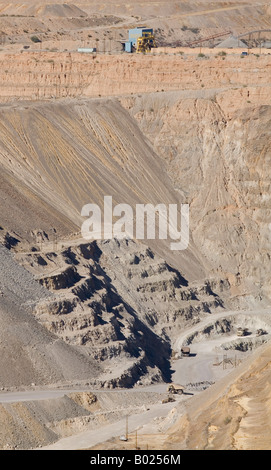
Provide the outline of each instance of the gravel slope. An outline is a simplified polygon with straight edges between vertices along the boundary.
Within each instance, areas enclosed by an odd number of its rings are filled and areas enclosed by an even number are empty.
[[[1,265],[0,276],[0,342],[1,346],[0,367],[0,387],[6,388],[28,386],[34,383],[38,385],[62,381],[87,380],[96,376],[99,367],[91,360],[53,335],[48,330],[38,323],[31,312],[33,307],[39,299],[49,297],[50,293],[46,290],[22,267],[17,264],[8,250],[0,245],[0,261]]]

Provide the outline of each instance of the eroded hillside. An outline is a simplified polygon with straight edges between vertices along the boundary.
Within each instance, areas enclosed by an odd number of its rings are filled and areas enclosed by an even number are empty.
[[[251,360],[242,369],[216,387],[211,395],[205,393],[197,400],[190,403],[188,414],[180,421],[174,425],[167,439],[166,447],[178,448],[187,447],[191,449],[222,450],[262,450],[270,448],[270,344],[256,354],[255,360]]]
[[[105,386],[131,386],[144,376],[147,381],[169,380],[172,341],[183,326],[200,320],[201,316],[224,306],[224,300],[219,298],[220,280],[205,281],[206,266],[202,256],[193,243],[192,233],[188,250],[175,254],[169,250],[170,240],[149,240],[138,246],[132,241],[119,245],[113,240],[108,244],[87,244],[80,234],[82,221],[81,210],[84,204],[96,202],[102,209],[104,195],[112,195],[114,203],[128,203],[134,208],[136,203],[182,203],[163,168],[163,161],[154,151],[135,121],[117,100],[96,100],[70,103],[9,105],[2,107],[1,142],[0,158],[3,171],[2,197],[5,201],[5,208],[2,215],[1,238],[5,246],[15,252],[17,261],[31,271],[37,281],[54,294],[45,302],[36,300],[29,306],[25,298],[23,304],[31,308],[38,323],[47,328],[55,342],[59,338],[80,354],[86,355],[101,365],[98,380],[95,373],[89,373],[89,381]],[[15,268],[2,262],[3,276],[1,283],[4,303],[7,295],[6,284]],[[230,284],[225,280],[226,297],[230,299]],[[85,371],[79,369],[76,377],[85,380]],[[3,380],[3,387],[11,386],[12,380]],[[31,384],[28,378],[15,384]],[[14,355],[7,342],[7,354]],[[16,310],[16,295],[12,302]],[[60,378],[51,379],[59,383]]]
[[[228,50],[226,57],[214,56],[213,52],[205,57],[197,57],[200,50],[196,51],[190,49],[183,54],[151,54],[147,55],[115,54],[110,55],[104,54],[92,55],[80,54],[75,51],[71,53],[67,52],[37,51],[10,54],[4,51],[0,55],[0,97],[2,103],[17,100],[21,101],[26,100],[34,101],[64,98],[77,98],[107,96],[116,96],[124,94],[163,92],[176,90],[229,89],[233,90],[233,96],[239,93],[236,89],[245,86],[257,87],[255,97],[260,101],[270,101],[270,59],[268,54],[258,57],[259,49],[244,60],[240,61],[240,51],[234,51]]]
[[[270,339],[270,247],[271,241],[270,170],[270,50],[257,47],[241,57],[239,48],[218,53],[215,49],[167,49],[149,54],[120,54],[128,28],[144,23],[155,29],[158,44],[181,44],[230,29],[236,35],[250,29],[270,27],[270,5],[241,2],[148,2],[144,4],[107,1],[99,4],[82,1],[78,3],[19,3],[0,4],[1,51],[0,56],[0,262],[1,398],[7,402],[0,406],[1,421],[0,448],[27,447],[50,444],[80,431],[88,431],[97,444],[104,439],[103,424],[109,424],[108,437],[123,431],[123,420],[127,411],[140,415],[153,434],[145,432],[153,447],[218,449],[265,448],[269,446],[269,349],[261,346]],[[88,241],[81,236],[82,206],[93,202],[103,210],[104,196],[112,196],[113,207],[119,203],[129,204],[134,212],[136,204],[190,204],[190,241],[186,251],[172,252],[169,240],[111,239]],[[166,383],[175,380],[185,385],[185,393],[176,400],[165,393]],[[82,45],[99,49],[92,55],[79,54],[77,48]],[[25,401],[24,389],[30,399],[25,404],[13,403],[15,391]],[[182,345],[190,345],[194,353],[184,359],[181,353]],[[62,396],[61,386],[70,391],[80,389],[88,392]],[[229,373],[224,366],[236,368],[228,381],[217,381]],[[267,433],[260,443],[258,433],[262,422]],[[151,385],[161,390],[155,395],[144,390]],[[44,397],[45,388],[49,398],[37,404],[30,400]],[[208,386],[208,391],[190,401],[190,394],[198,394]],[[82,441],[71,441],[74,448],[82,447]],[[128,397],[134,392],[134,411]],[[133,421],[135,427],[142,424],[136,416]],[[60,394],[55,401],[51,394],[57,390]],[[122,393],[121,387],[136,388]]]
[[[119,203],[129,204],[134,210],[138,203],[167,204],[180,204],[184,202],[175,191],[164,169],[162,160],[153,150],[135,121],[116,99],[91,101],[31,105],[2,107],[2,113],[0,161],[2,166],[11,178],[19,181],[19,187],[23,184],[47,206],[51,206],[66,227],[76,225],[79,233],[84,219],[80,214],[84,204],[97,203],[103,212],[104,196],[112,196],[114,206]],[[195,249],[192,238],[187,253],[181,252],[174,256],[169,248],[170,240],[149,240],[150,246],[154,244],[159,252],[191,279],[204,277],[205,269],[201,254]],[[14,229],[13,215],[7,212],[2,228],[7,231]],[[54,239],[54,235],[50,230],[47,235]],[[28,208],[22,206],[22,212]]]
[[[156,152],[163,157],[167,169],[175,188],[183,192],[184,196],[191,204],[191,224],[193,236],[196,244],[220,274],[231,279],[235,293],[258,296],[270,294],[270,272],[269,268],[271,235],[270,228],[270,179],[269,174],[270,156],[270,137],[269,133],[271,114],[270,105],[253,106],[249,98],[256,100],[255,91],[249,87],[244,89],[243,94],[235,95],[235,106],[232,105],[232,92],[212,93],[208,99],[197,96],[186,98],[181,94],[171,94],[163,98],[159,96],[155,101],[153,97],[130,99],[125,102],[132,115],[139,121],[142,130],[152,142]]]
[[[170,359],[175,340],[182,330],[198,322],[216,310],[235,307],[250,307],[269,304],[269,239],[268,198],[269,179],[267,170],[269,146],[266,138],[270,120],[270,107],[264,106],[229,112],[225,104],[225,93],[193,98],[176,93],[142,97],[47,104],[4,105],[1,110],[2,118],[0,160],[8,189],[5,193],[7,209],[23,190],[18,218],[6,209],[3,214],[1,234],[6,246],[16,251],[16,260],[27,268],[44,287],[53,293],[53,297],[34,306],[35,318],[54,335],[103,365],[97,384],[131,386],[144,376],[153,381],[170,379]],[[103,207],[103,196],[111,194],[115,203],[166,203],[190,202],[191,238],[188,251],[174,253],[169,250],[169,241],[146,240],[144,245],[130,241],[87,244],[80,236],[81,209],[85,203],[93,202]],[[26,216],[32,204],[43,215],[35,219],[35,231]],[[45,225],[50,209],[56,218],[50,217],[50,227]]]

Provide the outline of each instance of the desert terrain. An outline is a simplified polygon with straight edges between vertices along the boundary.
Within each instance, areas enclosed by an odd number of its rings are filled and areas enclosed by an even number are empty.
[[[268,2],[234,1],[155,2],[94,1],[11,1],[0,4],[0,347],[0,450],[43,449],[102,449],[225,450],[271,449],[270,399],[271,271],[270,133],[271,113],[271,7]],[[190,204],[189,246],[183,251],[171,251],[170,240],[129,237],[86,240],[81,233],[83,206],[91,203],[103,208],[104,196],[111,196],[114,206],[125,203],[135,210],[137,204]],[[148,53],[124,53],[129,29],[143,26],[154,29],[156,47]],[[183,386],[183,394],[168,393],[170,383]],[[182,347],[190,347],[190,357],[182,356]]]

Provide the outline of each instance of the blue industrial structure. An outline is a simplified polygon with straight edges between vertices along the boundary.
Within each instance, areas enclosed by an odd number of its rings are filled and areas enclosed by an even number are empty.
[[[153,29],[142,27],[136,27],[138,28],[130,29],[129,32],[129,39],[125,44],[125,51],[129,53],[133,52],[133,49],[137,49],[138,45],[138,40],[140,40],[140,38],[147,37],[153,37]]]
[[[125,52],[132,53],[132,42],[128,41],[130,42],[126,42],[125,45]]]
[[[153,35],[153,29],[146,28],[142,27],[137,27],[139,28],[136,28],[129,30],[129,42],[131,42],[133,46],[136,46],[138,38],[143,36],[145,32],[146,33],[151,33],[149,34]]]

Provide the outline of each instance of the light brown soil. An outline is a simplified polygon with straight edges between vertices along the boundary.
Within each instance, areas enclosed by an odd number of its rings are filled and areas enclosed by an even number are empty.
[[[61,438],[72,439],[55,445],[86,447],[96,428],[108,425],[106,437],[111,437],[115,422],[122,431],[126,410],[132,411],[129,391],[112,391],[92,401],[93,395],[72,393],[79,387],[129,387],[163,383],[170,380],[172,348],[198,323],[204,325],[216,312],[247,309],[250,325],[256,328],[259,310],[270,306],[270,123],[271,119],[270,86],[271,59],[268,51],[257,48],[241,59],[240,50],[226,50],[224,55],[214,54],[210,40],[200,49],[158,49],[152,54],[125,54],[121,52],[129,28],[143,23],[155,29],[158,45],[171,46],[231,30],[235,34],[270,27],[271,7],[261,2],[161,2],[129,3],[122,1],[94,2],[27,2],[0,4],[0,199],[1,209],[0,232],[0,315],[1,347],[0,372],[2,392],[35,391],[66,386],[72,395],[56,399],[0,404],[0,448],[29,448],[51,444]],[[135,395],[134,429],[140,422],[140,414],[144,415],[144,426],[138,436],[149,448],[182,449],[265,449],[270,447],[270,347],[268,343],[227,377],[204,392],[175,404],[161,404],[161,392]],[[80,235],[82,205],[92,202],[102,207],[104,195],[112,195],[114,204],[160,203],[173,204],[188,202],[191,210],[190,245],[186,252],[172,253],[168,240],[85,242]],[[126,445],[117,440],[103,444],[103,448],[133,448],[134,433]],[[227,323],[216,319],[216,339],[227,333]],[[198,327],[198,341],[204,344],[198,351],[203,353],[209,332]],[[97,47],[97,54],[81,54],[76,50],[80,47]],[[82,433],[74,442],[73,434]]]

